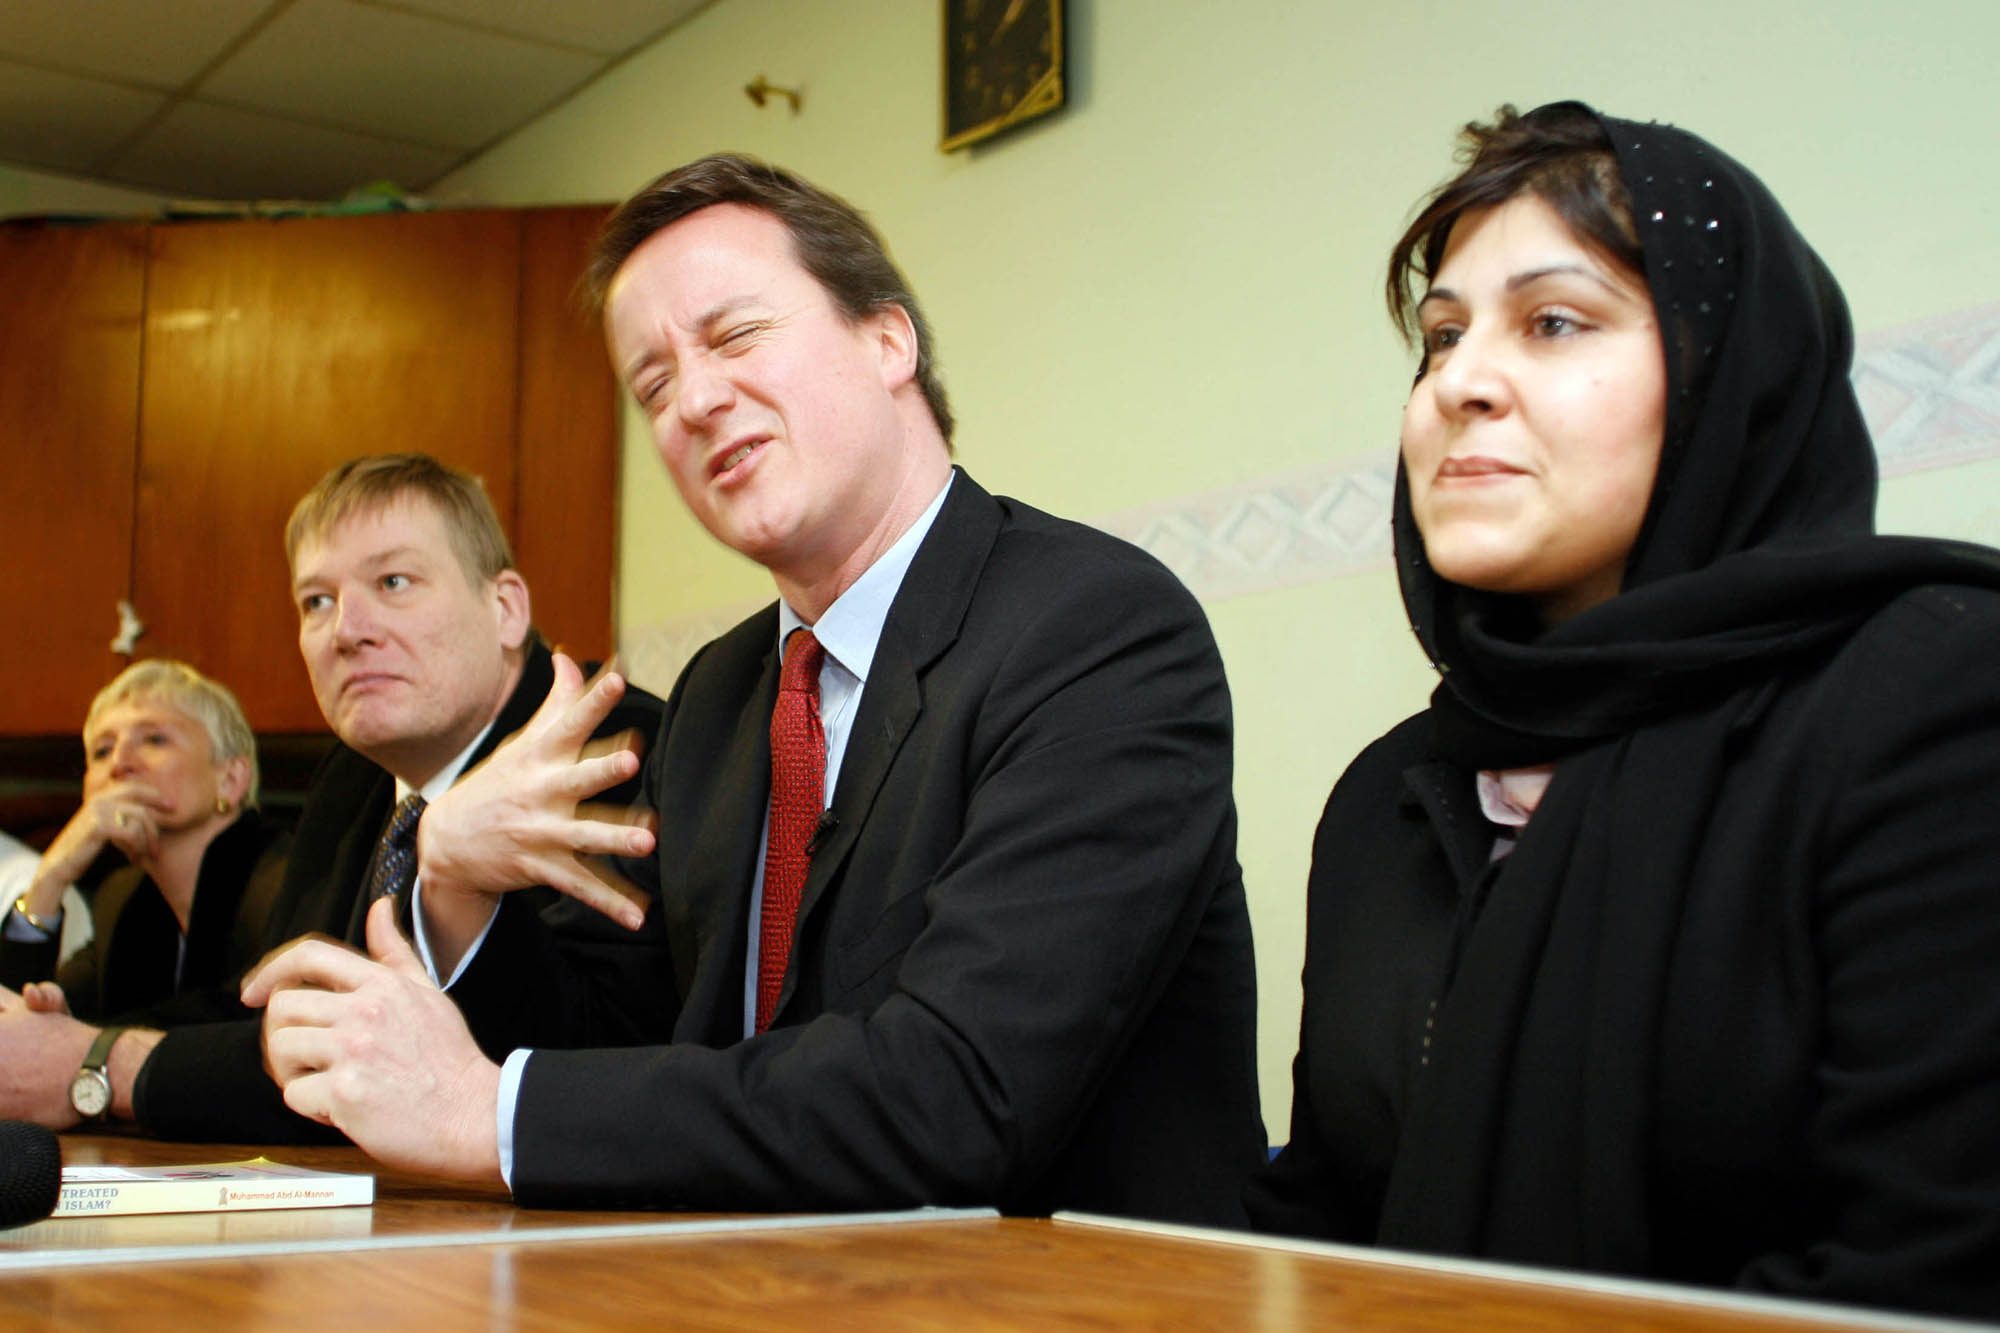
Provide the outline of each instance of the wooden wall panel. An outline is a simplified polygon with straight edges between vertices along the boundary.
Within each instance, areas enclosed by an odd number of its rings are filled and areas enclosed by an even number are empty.
[[[515,214],[497,211],[161,226],[152,231],[133,570],[134,599],[152,630],[141,646],[147,653],[183,655],[235,688],[258,731],[318,731],[324,726],[299,659],[281,529],[295,501],[329,466],[353,455],[404,449],[425,450],[482,476],[501,515],[512,511],[520,228]]]
[[[584,314],[573,295],[591,242],[609,209],[603,206],[529,210],[523,214],[518,486],[513,534],[517,561],[530,586],[536,623],[550,643],[582,658],[603,659],[615,648],[614,606],[619,445],[618,388],[597,322]]]
[[[70,227],[0,226],[0,417],[0,542],[5,544],[7,573],[0,590],[0,735],[77,735],[91,696],[123,663],[108,650],[117,625],[114,603],[125,594],[130,563],[141,318],[145,284],[145,229],[137,226]]]

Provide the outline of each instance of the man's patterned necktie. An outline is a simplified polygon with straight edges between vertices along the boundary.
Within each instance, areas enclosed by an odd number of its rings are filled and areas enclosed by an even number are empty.
[[[413,793],[397,805],[379,842],[371,864],[367,884],[367,901],[372,902],[388,894],[407,895],[415,879],[417,866],[416,838],[418,823],[427,803],[422,795]]]
[[[794,925],[810,861],[809,849],[823,809],[827,744],[819,713],[819,675],[825,651],[810,630],[796,630],[788,637],[778,697],[770,727],[772,781],[759,936],[756,1031],[766,1031],[774,1016],[792,946]]]

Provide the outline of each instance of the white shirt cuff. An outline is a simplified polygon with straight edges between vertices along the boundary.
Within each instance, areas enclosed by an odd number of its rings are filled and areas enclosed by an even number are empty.
[[[449,990],[463,974],[489,934],[498,913],[498,899],[494,899],[494,908],[478,935],[462,955],[449,979],[440,978],[428,939],[421,902],[421,879],[412,884],[412,917],[416,949],[429,977],[442,989]]]
[[[512,1186],[513,1164],[513,1127],[520,1086],[527,1061],[532,1052],[528,1049],[515,1049],[503,1064],[496,1105],[496,1141],[501,1173],[510,1190]]]
[[[4,931],[6,938],[25,943],[43,943],[52,938],[52,933],[37,929],[10,903],[7,907]]]

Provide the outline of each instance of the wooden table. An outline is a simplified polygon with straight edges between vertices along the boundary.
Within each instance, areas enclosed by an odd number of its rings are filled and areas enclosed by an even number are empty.
[[[1102,1219],[1029,1220],[963,1214],[861,1224],[839,1218],[700,1219],[681,1215],[520,1210],[502,1192],[441,1185],[374,1165],[353,1148],[280,1148],[268,1154],[291,1164],[377,1174],[377,1203],[367,1208],[54,1220],[0,1233],[0,1330],[232,1329],[594,1329],[666,1326],[695,1329],[836,1329],[1084,1327],[1457,1330],[1606,1328],[1743,1331],[1965,1327],[1847,1310],[1743,1299],[1666,1287],[1301,1243],[1261,1243],[1230,1233],[1130,1227]],[[240,1160],[259,1149],[74,1134],[64,1139],[65,1160],[143,1165]],[[696,1230],[705,1221],[746,1229]]]

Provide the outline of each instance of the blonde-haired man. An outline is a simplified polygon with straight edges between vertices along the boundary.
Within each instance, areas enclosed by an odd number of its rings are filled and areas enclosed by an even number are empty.
[[[356,459],[333,469],[300,502],[286,531],[302,655],[323,715],[340,740],[314,777],[265,935],[268,946],[311,932],[359,941],[371,883],[389,884],[382,872],[396,835],[395,810],[437,797],[533,714],[555,679],[551,655],[532,632],[530,596],[480,482],[419,453]],[[279,1142],[314,1130],[286,1109],[263,1069],[255,1020],[206,1022],[122,1032],[108,1048],[111,1115],[131,1116],[162,1137]],[[443,978],[453,999],[471,1002],[479,1038],[499,1051],[546,1034],[549,1021],[577,1012],[608,1041],[640,1040],[672,1019],[672,979],[626,966],[632,943],[624,930],[544,889],[494,917],[490,930],[502,946],[517,934],[611,982],[615,1005],[579,996],[471,962]],[[19,1073],[0,1086],[0,1114],[66,1127],[79,1118],[64,1091],[98,1034],[71,1019],[12,1010],[0,1014],[0,1060]],[[633,689],[601,730],[650,736],[658,720],[659,700]]]

